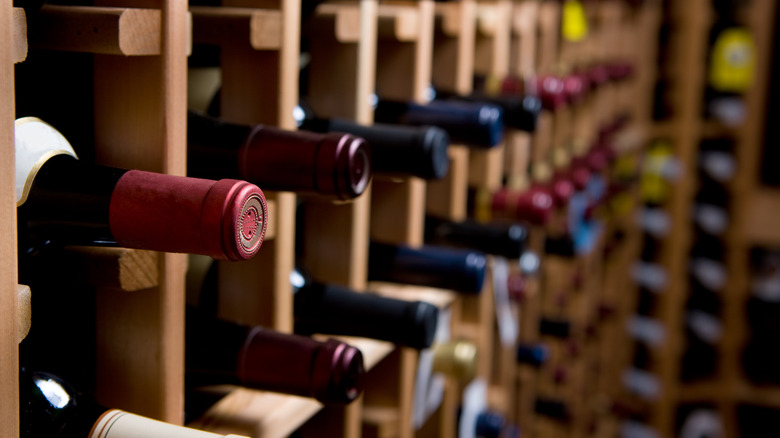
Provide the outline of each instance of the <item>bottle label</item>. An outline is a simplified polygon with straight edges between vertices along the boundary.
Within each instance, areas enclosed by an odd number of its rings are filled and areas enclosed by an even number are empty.
[[[38,171],[47,160],[56,155],[65,154],[78,158],[74,150],[65,137],[50,125],[35,117],[26,117],[15,120],[15,139],[16,191],[16,206],[21,206],[26,200],[33,181]]]
[[[206,438],[225,437],[225,435],[218,434],[175,425],[122,411],[113,409],[105,412],[94,425],[89,438],[151,438],[155,437],[176,438]],[[227,435],[234,438],[234,435]]]

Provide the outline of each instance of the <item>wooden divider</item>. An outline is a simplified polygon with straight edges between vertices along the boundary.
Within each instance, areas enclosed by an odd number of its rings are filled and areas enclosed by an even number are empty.
[[[0,287],[0,311],[5,316],[0,323],[0,387],[4,393],[0,400],[0,427],[7,436],[19,436],[18,371],[17,319],[7,315],[16,315],[17,303],[16,285],[17,281],[17,251],[16,218],[14,163],[14,63],[21,60],[15,47],[23,46],[26,50],[26,31],[22,28],[25,23],[23,11],[12,8],[12,1],[4,1],[0,7],[0,31],[2,35],[0,47],[0,147],[7,159],[3,161],[0,173],[3,179],[0,206],[0,221],[9,232],[4,233],[0,246],[2,264],[0,264],[2,283]],[[8,44],[9,41],[16,41],[17,34],[21,39],[20,44]]]

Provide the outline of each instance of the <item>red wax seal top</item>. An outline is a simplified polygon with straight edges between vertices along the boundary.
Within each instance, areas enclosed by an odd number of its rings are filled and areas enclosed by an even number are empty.
[[[220,260],[246,260],[255,255],[261,246],[265,233],[268,215],[266,201],[262,192],[257,186],[240,180],[225,179],[217,181],[132,170],[125,173],[119,180],[112,194],[109,210],[109,222],[112,234],[118,244],[126,247],[160,251],[207,255]]]

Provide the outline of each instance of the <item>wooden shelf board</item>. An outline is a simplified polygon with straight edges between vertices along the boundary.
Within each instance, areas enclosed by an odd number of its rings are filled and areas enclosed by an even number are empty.
[[[440,308],[445,308],[450,306],[456,299],[458,294],[453,291],[442,289],[419,286],[385,282],[372,281],[367,284],[367,290],[383,296],[390,296],[390,297],[412,301],[418,300],[430,303]]]
[[[85,247],[68,247],[64,256],[65,269],[72,275],[86,280],[91,284],[98,284],[104,288],[129,292],[148,289],[159,285],[159,268],[160,260],[158,252],[123,248]]]
[[[282,15],[281,10],[252,8],[194,6],[189,8],[193,21],[193,41],[197,43],[223,45],[242,44],[242,41],[247,42],[254,50],[279,50],[282,45]]]
[[[460,2],[442,3],[438,1],[435,5],[435,16],[440,25],[440,28],[444,34],[450,37],[457,37],[461,32],[461,14],[462,12]]]
[[[420,38],[419,9],[414,5],[380,4],[378,8],[377,17],[378,21],[377,34],[378,38],[393,38],[402,42],[412,42]]]
[[[13,42],[11,50],[11,56],[13,63],[18,63],[24,61],[26,58],[28,49],[27,34],[27,23],[25,11],[21,8],[13,8],[11,16],[13,27],[12,31],[13,35]]]
[[[20,342],[27,336],[31,327],[31,291],[29,286],[16,284],[16,325],[17,341]]]
[[[360,6],[358,3],[351,3],[347,4],[337,3],[323,3],[318,6],[314,18],[314,26],[318,26],[326,25],[331,28],[336,40],[341,43],[358,43],[361,37]]]
[[[45,5],[37,13],[35,30],[27,36],[30,47],[45,49],[119,55],[128,56],[161,55],[161,11],[156,9],[80,6]]]
[[[395,407],[383,406],[372,406],[364,405],[362,411],[362,421],[366,424],[378,428],[377,437],[394,437],[398,435],[399,428],[400,414],[399,410]]]
[[[242,388],[234,388],[230,393],[218,402],[199,419],[188,425],[192,427],[222,434],[234,434],[250,436],[254,438],[280,438],[288,436],[322,409],[322,404],[313,399],[253,390]]]

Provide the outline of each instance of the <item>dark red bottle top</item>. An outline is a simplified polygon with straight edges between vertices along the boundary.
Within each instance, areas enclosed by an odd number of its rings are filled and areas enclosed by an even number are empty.
[[[237,261],[249,259],[257,253],[264,239],[268,216],[265,197],[258,187],[245,181],[226,179],[217,181],[134,170],[125,173],[118,181],[112,194],[109,209],[109,220],[111,232],[119,245],[131,248],[144,248],[158,251],[179,252],[208,255],[216,259]]]
[[[263,382],[263,388],[273,390],[278,387],[280,391],[311,397],[324,402],[349,403],[362,393],[364,384],[364,372],[362,354],[358,349],[345,343],[332,339],[321,342],[305,337],[295,337],[297,343],[273,342],[276,336],[285,342],[290,336],[256,327],[249,335],[239,356],[237,374],[239,380],[249,385],[255,382]],[[308,379],[300,378],[308,374]]]
[[[554,199],[547,189],[539,187],[532,187],[531,189],[522,191],[513,191],[506,188],[503,188],[493,193],[492,202],[492,207],[493,211],[508,213],[517,220],[527,221],[535,225],[544,225],[550,220],[554,206]]]
[[[566,99],[569,103],[578,103],[584,98],[589,89],[590,84],[587,76],[583,74],[573,73],[563,78],[563,82]]]
[[[565,172],[573,183],[576,190],[580,191],[585,189],[591,177],[591,170],[588,165],[586,156],[575,158],[570,166]]]
[[[559,77],[551,75],[544,75],[536,78],[536,91],[541,99],[544,108],[550,110],[554,110],[564,106],[567,102],[568,96],[565,87],[564,80]]]
[[[608,68],[604,65],[598,64],[590,67],[587,71],[587,73],[590,83],[595,87],[601,86],[610,80],[610,76]]]
[[[575,186],[568,176],[569,175],[559,174],[554,176],[552,180],[546,183],[541,183],[534,186],[537,187],[541,190],[547,190],[552,198],[555,207],[565,207],[575,192]]]

